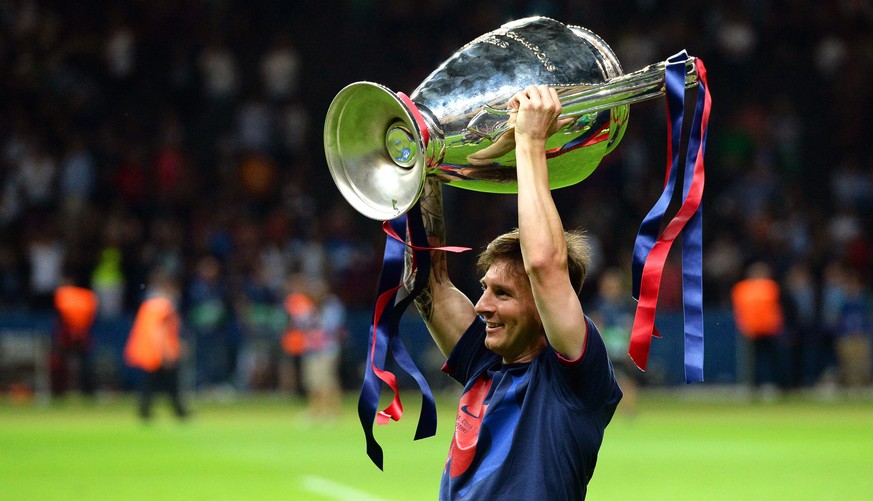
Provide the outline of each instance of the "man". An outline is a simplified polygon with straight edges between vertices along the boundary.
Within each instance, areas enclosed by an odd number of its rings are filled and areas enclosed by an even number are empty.
[[[52,358],[52,388],[58,395],[63,395],[67,388],[70,362],[78,364],[79,390],[88,397],[94,396],[95,386],[91,349],[92,347],[91,330],[96,317],[98,306],[98,296],[90,289],[77,285],[71,277],[65,277],[59,287],[55,290],[54,301],[58,322],[54,340],[56,350]]]
[[[734,316],[737,328],[742,335],[749,340],[752,346],[751,373],[751,385],[753,390],[765,389],[764,384],[768,382],[777,386],[782,386],[784,382],[780,357],[779,338],[784,330],[784,318],[781,295],[781,287],[772,275],[772,268],[767,264],[761,261],[750,264],[746,272],[746,278],[735,284],[731,290],[731,296]],[[767,368],[770,372],[768,377]]]
[[[180,321],[176,305],[178,300],[179,292],[174,278],[162,271],[153,272],[145,298],[138,310],[124,352],[124,357],[127,364],[140,369],[144,372],[139,401],[139,416],[147,422],[152,416],[152,395],[155,389],[166,391],[170,397],[174,412],[179,419],[186,418],[188,413],[182,402],[179,387],[179,365],[183,347],[180,338]]]
[[[341,389],[339,368],[340,346],[345,320],[345,309],[340,300],[330,291],[327,283],[323,279],[294,274],[289,281],[290,293],[286,299],[285,306],[289,315],[288,344],[300,343],[299,352],[301,354],[303,386],[306,392],[308,408],[306,417],[313,423],[320,424],[331,423],[339,417],[341,410]],[[291,341],[295,337],[301,341]]]
[[[439,349],[448,357],[444,370],[465,386],[457,414],[456,429],[441,482],[440,499],[584,499],[604,433],[621,397],[604,344],[594,324],[584,315],[578,296],[584,277],[588,256],[584,239],[579,233],[565,232],[549,189],[545,142],[564,122],[557,119],[562,109],[555,90],[545,86],[532,86],[517,94],[509,103],[515,113],[514,137],[518,180],[518,229],[496,238],[479,257],[478,266],[483,273],[481,298],[475,305],[449,281],[444,253],[433,252],[429,284],[415,301]],[[440,186],[429,179],[422,197],[422,212],[431,245],[440,246],[445,243]]]

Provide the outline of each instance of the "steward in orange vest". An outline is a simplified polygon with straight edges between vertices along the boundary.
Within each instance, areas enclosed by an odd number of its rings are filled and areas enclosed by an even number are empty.
[[[59,315],[60,323],[60,338],[61,346],[65,348],[75,345],[80,346],[86,346],[89,341],[90,331],[95,320],[98,306],[98,300],[96,294],[89,289],[72,285],[61,285],[55,291],[54,300],[56,309]]]
[[[51,362],[51,382],[54,393],[63,394],[68,388],[71,366],[77,369],[80,389],[84,395],[94,395],[95,385],[91,355],[91,330],[96,317],[98,305],[97,295],[89,289],[73,285],[70,280],[56,288],[54,295],[54,304],[58,319]]]
[[[782,386],[786,383],[777,338],[782,333],[784,325],[783,307],[781,303],[779,283],[771,277],[770,267],[766,263],[758,262],[749,266],[746,278],[733,286],[731,293],[735,323],[738,331],[751,342],[752,352],[751,364],[752,386],[756,387],[767,381]]]
[[[152,285],[149,297],[141,304],[134,321],[124,352],[126,364],[144,370],[140,395],[139,408],[140,417],[147,420],[151,417],[152,392],[157,389],[169,393],[176,416],[183,419],[188,414],[181,401],[179,386],[179,364],[182,346],[180,340],[181,322],[174,302],[178,297],[178,288],[173,278],[159,271],[152,275]]]
[[[180,322],[173,303],[165,297],[154,297],[143,302],[138,311],[127,343],[125,348],[124,357],[128,365],[139,368],[148,372],[153,372],[164,366],[173,366],[177,364],[180,354],[180,343],[179,338]]]
[[[737,283],[732,290],[732,299],[736,323],[739,331],[745,336],[751,339],[766,336],[776,336],[783,330],[783,313],[780,298],[780,286],[775,280],[768,278],[748,278]]]

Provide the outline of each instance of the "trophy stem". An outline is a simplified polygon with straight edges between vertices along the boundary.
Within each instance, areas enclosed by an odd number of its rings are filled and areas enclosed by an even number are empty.
[[[666,60],[651,65],[634,72],[614,78],[602,84],[564,85],[553,85],[557,92],[563,108],[560,118],[573,118],[622,106],[650,100],[664,96],[666,91],[665,76]],[[494,141],[513,126],[509,122],[509,108],[497,108],[486,105],[468,124],[467,129]],[[689,57],[685,62],[686,71],[685,82],[686,89],[696,87],[698,83],[695,57]]]

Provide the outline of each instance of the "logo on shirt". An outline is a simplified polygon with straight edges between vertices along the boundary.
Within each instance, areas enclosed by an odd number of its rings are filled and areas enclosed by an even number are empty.
[[[491,379],[481,378],[460,398],[459,411],[456,418],[456,427],[451,447],[449,453],[450,466],[449,473],[452,478],[462,475],[468,469],[475,455],[482,418],[488,406],[484,402],[491,386]]]
[[[483,412],[480,410],[478,415],[471,412],[468,405],[464,405],[460,406],[460,411],[469,416],[477,420],[481,418],[481,414]]]
[[[517,375],[506,372],[498,373],[499,377],[480,376],[462,397],[457,416],[455,435],[451,446],[445,474],[453,481],[461,481],[464,485],[458,484],[452,488],[463,496],[481,481],[489,477],[501,468],[510,452],[514,435],[520,419],[523,396],[526,391],[528,378],[528,374]]]

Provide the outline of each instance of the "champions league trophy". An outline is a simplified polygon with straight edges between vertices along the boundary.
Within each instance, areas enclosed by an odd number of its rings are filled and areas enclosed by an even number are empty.
[[[517,187],[514,142],[504,134],[513,127],[508,100],[529,85],[550,85],[556,89],[563,107],[561,117],[573,119],[547,139],[547,153],[550,187],[556,189],[576,184],[590,175],[604,157],[619,144],[628,122],[629,105],[665,95],[665,61],[625,75],[613,51],[600,37],[585,28],[566,25],[546,17],[532,17],[510,22],[466,44],[428,76],[409,97],[373,82],[356,82],[338,92],[327,112],[324,131],[325,152],[331,175],[344,197],[359,213],[376,220],[390,220],[407,212],[419,199],[426,176],[432,176],[453,187],[492,193],[516,193]],[[699,84],[694,56],[686,58],[685,88]]]

